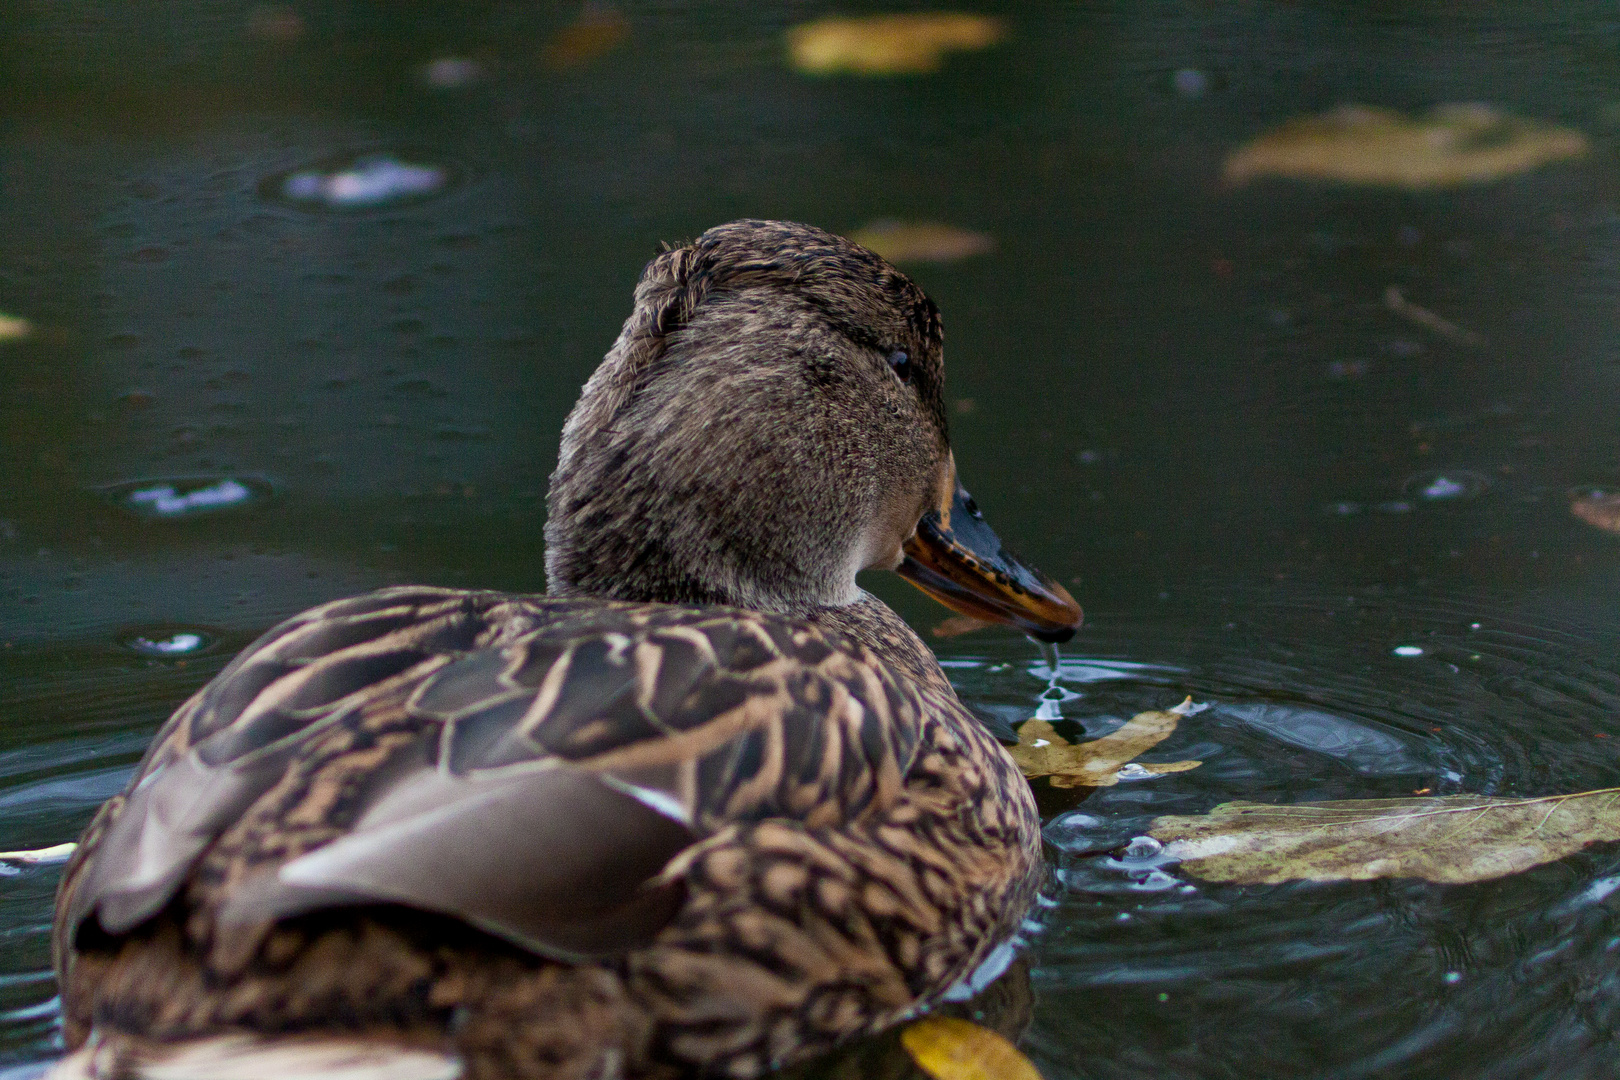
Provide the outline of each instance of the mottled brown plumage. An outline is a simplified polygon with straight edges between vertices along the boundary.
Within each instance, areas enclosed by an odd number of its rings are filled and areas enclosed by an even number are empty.
[[[695,1071],[746,1078],[887,1025],[935,1001],[1013,931],[1029,906],[1040,870],[1035,804],[1010,758],[962,706],[919,638],[890,610],[854,587],[855,571],[922,559],[969,582],[928,587],[952,603],[976,590],[1050,634],[1079,621],[1071,600],[995,550],[951,540],[950,512],[978,514],[956,483],[944,426],[938,313],[911,282],[865,250],[806,226],[738,221],[653,260],[637,290],[636,309],[566,425],[548,525],[548,597],[402,586],[316,608],[269,631],[167,721],[128,790],[100,809],[62,881],[55,938],[69,1048],[64,1076],[137,1076],[165,1061],[333,1076],[331,1061],[383,1054],[379,1075],[510,1078],[650,1076]]]

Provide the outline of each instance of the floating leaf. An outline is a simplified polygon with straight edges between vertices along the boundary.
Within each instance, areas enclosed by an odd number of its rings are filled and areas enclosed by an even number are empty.
[[[994,251],[996,241],[989,235],[944,224],[923,222],[911,223],[885,219],[848,234],[850,239],[870,249],[892,263],[950,262]]]
[[[1122,768],[1135,757],[1159,743],[1173,732],[1181,716],[1195,710],[1189,699],[1175,710],[1153,710],[1140,713],[1106,736],[1080,744],[1071,744],[1056,733],[1051,724],[1041,718],[1027,721],[1018,729],[1019,743],[1008,750],[1027,778],[1049,777],[1051,785],[1059,788],[1112,786],[1119,781]],[[1198,760],[1132,766],[1135,778],[1187,770],[1199,766]]]
[[[1040,1074],[1029,1060],[1008,1040],[996,1032],[966,1020],[942,1016],[929,1016],[909,1025],[900,1034],[901,1043],[923,1071],[936,1080],[1041,1080]]]
[[[32,330],[32,326],[28,320],[23,318],[0,313],[0,342],[20,339],[28,336]]]
[[[1259,177],[1272,176],[1420,188],[1482,183],[1528,171],[1550,162],[1583,156],[1590,147],[1582,132],[1509,115],[1482,104],[1440,105],[1417,119],[1393,111],[1351,104],[1321,115],[1295,118],[1245,144],[1227,158],[1223,171],[1226,182],[1237,185]]]
[[[847,73],[863,75],[924,74],[940,70],[945,53],[982,49],[1000,41],[1005,31],[999,19],[963,13],[939,12],[879,15],[862,17],[829,17],[792,27],[787,34],[791,63],[799,72],[816,75]]]
[[[1295,880],[1363,880],[1413,876],[1441,883],[1466,883],[1507,876],[1566,856],[1593,842],[1620,840],[1620,787],[1580,793],[1533,798],[1500,798],[1471,795],[1272,805],[1244,802],[1224,803],[1205,816],[1168,816],[1155,819],[1150,832],[1187,873],[1209,880],[1242,884],[1267,884]]]
[[[1620,534],[1620,494],[1613,494],[1600,491],[1588,491],[1573,499],[1570,506],[1571,512],[1580,520],[1601,529]]]
[[[540,59],[545,67],[556,72],[579,69],[618,47],[628,36],[630,27],[627,19],[614,6],[588,2],[576,21],[558,31],[543,48]]]

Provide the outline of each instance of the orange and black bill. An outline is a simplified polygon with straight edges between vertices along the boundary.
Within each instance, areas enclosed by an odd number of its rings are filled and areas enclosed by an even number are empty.
[[[1042,641],[1061,642],[1071,639],[1083,621],[1082,609],[1059,583],[1023,563],[1005,549],[964,488],[958,483],[947,515],[933,510],[923,516],[913,537],[904,544],[904,558],[898,570],[900,575],[952,610],[971,617],[1012,625]]]

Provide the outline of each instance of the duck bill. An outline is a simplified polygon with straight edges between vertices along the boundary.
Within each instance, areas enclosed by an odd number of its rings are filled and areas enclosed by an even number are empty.
[[[1083,616],[1080,606],[1060,584],[1011,555],[982,517],[965,489],[958,483],[948,512],[930,511],[922,518],[913,537],[905,543],[899,574],[948,608],[974,618],[1011,625],[1042,641],[1067,642],[1081,625]]]

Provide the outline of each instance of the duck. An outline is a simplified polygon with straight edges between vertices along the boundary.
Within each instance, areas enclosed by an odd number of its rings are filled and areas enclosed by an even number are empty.
[[[696,1075],[747,1080],[919,1015],[991,963],[1024,921],[1044,876],[1036,802],[1011,757],[957,696],[928,647],[899,615],[857,584],[859,571],[891,569],[954,611],[1056,642],[1073,636],[1083,614],[1064,587],[1008,552],[958,478],[948,436],[940,311],[918,286],[873,252],[821,228],[741,219],[656,254],[639,278],[628,320],[566,419],[545,518],[545,595],[401,585],[317,606],[266,631],[163,723],[126,789],[96,812],[61,880],[52,935],[66,1049],[52,1080],[274,1077],[337,1080],[604,1080]]]

